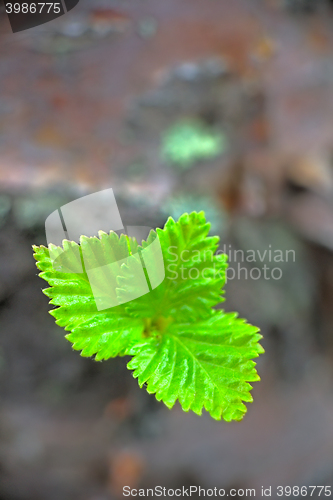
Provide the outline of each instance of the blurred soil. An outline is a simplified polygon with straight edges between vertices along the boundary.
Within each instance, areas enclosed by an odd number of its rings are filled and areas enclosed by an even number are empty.
[[[197,485],[208,487],[240,488],[285,485],[333,484],[333,395],[332,391],[333,327],[333,11],[330,2],[284,2],[277,0],[219,0],[180,0],[95,1],[83,0],[70,14],[40,28],[13,35],[2,11],[0,28],[0,500],[107,500],[121,497],[122,485],[138,487]],[[125,358],[96,363],[73,352],[47,311],[49,306],[32,258],[31,244],[45,244],[44,220],[53,210],[80,196],[108,187],[114,188],[121,213],[126,223],[162,226],[166,219],[165,207],[177,196],[208,199],[217,206],[221,243],[240,249],[295,249],[296,260],[281,263],[282,280],[231,280],[227,285],[226,310],[236,310],[262,329],[266,353],[257,364],[262,381],[253,388],[254,403],[242,423],[227,424],[185,413],[177,406],[171,411],[140,389],[126,368]],[[197,119],[224,132],[228,146],[224,154],[181,171],[161,158],[161,142],[166,129],[181,119]]]

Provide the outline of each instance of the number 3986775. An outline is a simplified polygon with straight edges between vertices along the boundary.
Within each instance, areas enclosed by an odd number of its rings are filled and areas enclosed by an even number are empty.
[[[53,13],[57,14],[61,13],[61,2],[39,3],[14,3],[6,2],[5,7],[6,5],[6,13],[9,14],[15,13],[20,14],[18,13],[24,14],[33,13],[31,14],[38,13]]]

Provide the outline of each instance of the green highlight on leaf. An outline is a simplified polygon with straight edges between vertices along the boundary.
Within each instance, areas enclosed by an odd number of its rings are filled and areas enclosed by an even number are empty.
[[[217,254],[219,238],[208,236],[210,224],[206,222],[204,212],[183,214],[176,223],[170,216],[164,228],[151,231],[146,241],[139,242],[124,235],[100,232],[98,238],[81,237],[80,244],[64,240],[62,248],[53,246],[34,246],[34,255],[41,276],[51,286],[43,290],[55,308],[50,311],[57,324],[69,332],[66,337],[83,356],[94,357],[98,361],[125,355],[133,356],[128,366],[141,387],[145,385],[148,392],[154,394],[170,408],[179,400],[184,411],[191,410],[200,415],[205,408],[215,420],[241,420],[248,409],[244,404],[252,401],[250,382],[260,381],[253,359],[264,352],[259,343],[261,336],[257,328],[238,318],[236,313],[228,313],[215,307],[223,301],[223,289],[227,264],[226,254]],[[145,253],[157,237],[161,246],[165,275],[164,280],[154,288],[151,284],[158,281],[161,262],[158,252]],[[139,296],[135,278],[138,271],[143,265],[144,275],[151,281],[148,291]],[[112,293],[115,306],[101,310],[96,302],[96,285],[101,296]],[[97,272],[98,279],[91,285],[91,269]],[[149,261],[142,257],[149,254]]]

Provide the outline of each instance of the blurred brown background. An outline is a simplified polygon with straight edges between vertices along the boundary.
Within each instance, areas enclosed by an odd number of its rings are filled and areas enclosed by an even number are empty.
[[[83,0],[71,13],[51,23],[13,35],[2,6],[0,26],[0,500],[106,500],[120,498],[122,487],[187,486],[242,488],[284,485],[331,485],[333,478],[333,1],[315,0]],[[167,216],[204,208],[223,244],[242,250],[294,249],[295,261],[277,263],[283,274],[281,279],[233,279],[227,283],[225,309],[235,310],[262,329],[265,352],[257,366],[262,380],[253,387],[254,402],[241,423],[214,422],[210,417],[184,413],[177,404],[171,411],[139,388],[122,358],[98,364],[75,353],[47,312],[48,304],[32,258],[31,244],[45,244],[44,220],[54,209],[78,197],[109,187],[114,189],[124,221],[162,227]],[[188,134],[201,144],[217,137],[221,148],[203,153],[189,146]],[[241,265],[262,268],[262,261]]]

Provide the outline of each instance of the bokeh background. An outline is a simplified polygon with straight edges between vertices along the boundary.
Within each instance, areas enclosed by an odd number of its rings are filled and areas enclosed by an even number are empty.
[[[314,0],[82,0],[72,12],[46,25],[12,35],[2,4],[0,14],[0,500],[107,500],[121,498],[122,487],[189,486],[241,488],[295,485],[331,485],[333,478],[333,1]],[[214,422],[207,413],[201,417],[183,412],[177,404],[171,411],[138,387],[122,358],[98,364],[75,353],[47,312],[49,308],[32,256],[31,244],[45,244],[44,220],[54,209],[79,197],[112,186],[123,218],[128,223],[162,227],[168,215],[176,217],[183,212],[204,209],[222,243],[243,250],[295,250],[295,260],[279,263],[282,279],[234,279],[227,282],[225,309],[235,310],[262,329],[265,354],[257,361],[262,381],[253,386],[254,401],[242,423]],[[263,261],[241,265],[262,268]]]

